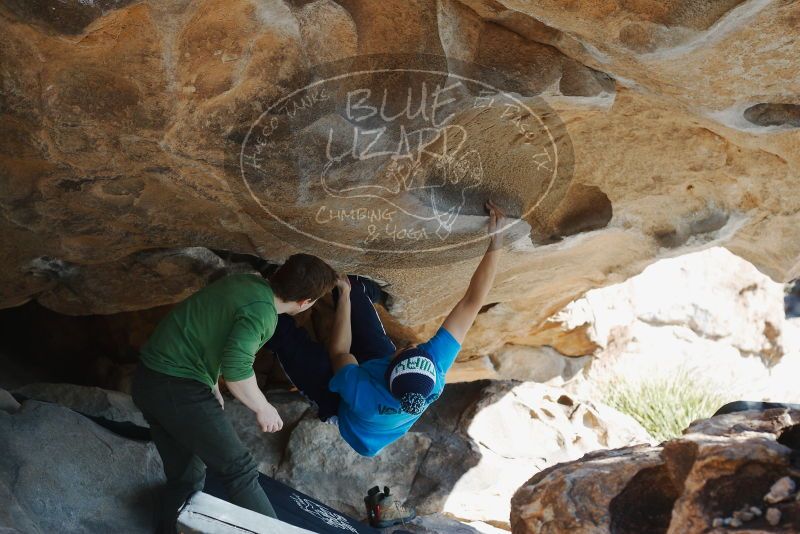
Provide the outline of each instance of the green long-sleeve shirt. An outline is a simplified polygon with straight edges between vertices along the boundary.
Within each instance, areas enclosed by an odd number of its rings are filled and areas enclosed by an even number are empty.
[[[277,323],[274,295],[268,281],[256,274],[236,274],[224,277],[207,286],[176,306],[164,317],[140,351],[140,360],[150,369],[172,376],[194,379],[213,387],[216,383],[220,374],[228,381],[239,381],[254,375],[253,366],[255,354],[273,334]]]

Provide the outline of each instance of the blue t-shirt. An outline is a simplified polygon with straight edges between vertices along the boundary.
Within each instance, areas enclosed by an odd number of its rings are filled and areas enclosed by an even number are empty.
[[[342,436],[355,451],[364,456],[374,456],[382,449],[406,433],[422,414],[413,415],[401,411],[399,402],[390,392],[386,384],[385,373],[391,362],[393,354],[386,357],[367,361],[360,365],[350,364],[340,369],[329,382],[329,389],[339,394],[341,401],[338,412],[339,428]],[[428,400],[428,405],[440,395],[444,387],[446,373],[452,365],[461,346],[444,327],[440,327],[436,334],[426,343],[419,345],[432,359],[436,367],[436,383]]]

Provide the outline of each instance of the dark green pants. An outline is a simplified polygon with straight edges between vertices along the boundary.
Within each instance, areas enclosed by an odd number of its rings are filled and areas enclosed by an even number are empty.
[[[232,503],[265,515],[276,517],[268,498],[259,484],[257,466],[251,454],[239,438],[235,430],[208,386],[198,381],[170,376],[151,370],[140,363],[132,384],[132,397],[150,426],[153,440],[162,459],[167,482],[161,502],[159,530],[173,531],[179,509],[190,495],[204,487],[206,465],[222,480]]]

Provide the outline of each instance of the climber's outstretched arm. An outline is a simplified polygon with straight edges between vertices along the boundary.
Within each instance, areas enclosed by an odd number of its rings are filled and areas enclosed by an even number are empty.
[[[443,326],[456,340],[459,344],[463,342],[467,332],[473,323],[484,303],[495,279],[497,264],[500,256],[503,239],[503,219],[506,215],[491,201],[487,201],[486,208],[489,212],[489,221],[488,232],[491,238],[489,247],[473,275],[466,292],[444,321]]]

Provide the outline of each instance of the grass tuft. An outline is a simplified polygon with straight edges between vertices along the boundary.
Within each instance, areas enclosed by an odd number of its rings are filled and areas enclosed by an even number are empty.
[[[728,400],[715,385],[697,377],[697,373],[687,369],[681,369],[668,375],[644,379],[633,380],[618,376],[611,378],[599,387],[604,403],[636,419],[648,433],[660,442],[680,436],[682,432],[692,421],[709,417]]]

